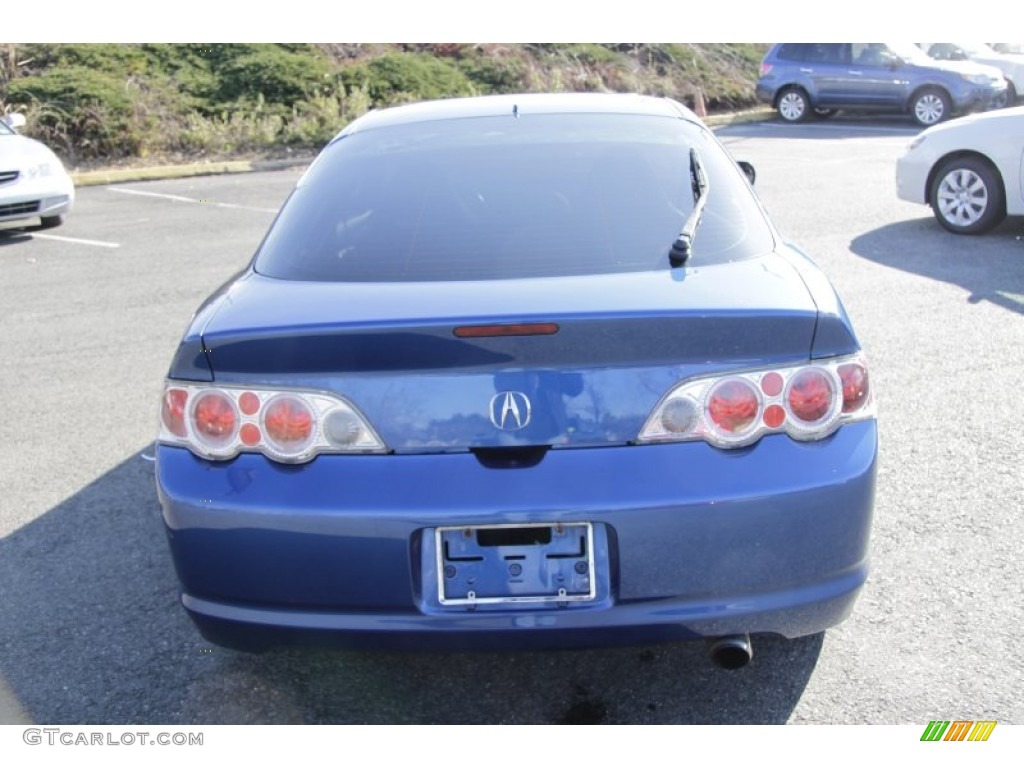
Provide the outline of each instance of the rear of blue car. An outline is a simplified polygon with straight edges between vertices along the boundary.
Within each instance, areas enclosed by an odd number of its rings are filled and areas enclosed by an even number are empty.
[[[778,243],[749,186],[715,139],[677,104],[653,99],[506,97],[382,112],[355,123],[326,149],[289,199],[249,268],[208,300],[192,321],[169,372],[162,409],[156,479],[185,607],[206,637],[224,645],[254,649],[295,642],[357,646],[509,648],[587,645],[770,632],[792,637],[819,632],[846,617],[864,580],[875,478],[876,432],[867,368],[841,305],[822,274],[802,255]],[[673,266],[668,253],[695,204],[693,148],[709,188],[689,263]]]

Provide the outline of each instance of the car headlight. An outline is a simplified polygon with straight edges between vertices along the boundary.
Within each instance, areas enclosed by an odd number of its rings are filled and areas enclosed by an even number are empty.
[[[907,148],[907,152],[911,152],[920,146],[925,140],[928,136],[922,134],[915,137],[910,143]]]
[[[995,82],[994,78],[983,74],[964,74],[962,78],[976,85],[988,85]]]
[[[50,176],[53,174],[53,168],[51,162],[42,162],[25,169],[24,175],[29,179],[42,178]]]

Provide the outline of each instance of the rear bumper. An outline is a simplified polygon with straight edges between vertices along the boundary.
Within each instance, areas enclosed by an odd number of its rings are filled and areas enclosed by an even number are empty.
[[[759,82],[755,86],[755,96],[760,102],[774,105],[774,99],[776,90],[773,86]]]
[[[867,575],[867,548],[875,487],[876,429],[874,421],[846,425],[825,441],[803,444],[774,435],[745,450],[724,452],[700,443],[550,451],[537,466],[513,469],[485,468],[470,454],[422,456],[322,456],[302,467],[281,467],[252,454],[221,464],[198,460],[184,449],[158,447],[157,482],[173,558],[183,587],[182,603],[208,638],[232,647],[306,643],[360,646],[479,648],[614,644],[748,632],[769,632],[794,637],[819,632],[846,618]],[[432,534],[435,526],[593,522],[604,548],[595,599],[580,604],[470,607],[440,604]]]

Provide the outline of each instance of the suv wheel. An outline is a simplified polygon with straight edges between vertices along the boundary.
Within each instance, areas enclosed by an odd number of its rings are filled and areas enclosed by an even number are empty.
[[[929,195],[930,203],[938,223],[949,231],[958,234],[979,234],[992,229],[1005,218],[1005,202],[1002,182],[997,172],[987,163],[977,157],[964,157],[950,160],[943,164],[935,175]]]
[[[777,101],[777,110],[780,117],[787,122],[799,122],[805,120],[811,111],[807,95],[802,89],[790,86],[782,90]]]
[[[912,103],[912,113],[917,123],[923,126],[935,125],[950,116],[951,106],[949,97],[939,89],[930,88],[923,90],[914,96]]]

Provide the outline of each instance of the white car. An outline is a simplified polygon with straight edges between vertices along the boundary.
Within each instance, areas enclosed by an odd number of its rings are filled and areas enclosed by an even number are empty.
[[[996,226],[1008,215],[1024,215],[1024,191],[1022,173],[1024,158],[1024,106],[967,116],[927,129],[917,136],[897,163],[896,178],[898,195],[901,199],[930,205],[939,224],[956,234],[980,234]]]
[[[74,200],[74,186],[61,161],[50,149],[38,141],[19,135],[15,129],[26,122],[21,114],[13,113],[0,118],[0,223],[38,218],[43,228],[58,226],[71,208]]]
[[[933,58],[940,60],[967,60],[995,67],[1001,71],[1008,84],[1005,101],[1001,106],[1014,106],[1020,96],[1024,96],[1024,55],[997,51],[987,44],[981,43],[932,43],[927,49],[928,54]]]

